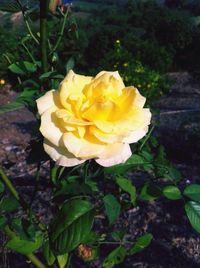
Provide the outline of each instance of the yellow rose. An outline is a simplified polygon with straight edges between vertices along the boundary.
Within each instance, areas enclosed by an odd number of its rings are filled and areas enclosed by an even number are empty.
[[[44,138],[44,148],[47,153],[58,165],[65,166],[75,166],[89,159],[94,159],[99,164],[103,166],[110,166],[124,162],[131,156],[131,152],[129,144],[136,142],[147,134],[151,116],[149,109],[143,108],[146,99],[132,86],[126,88],[118,72],[110,72],[102,71],[94,77],[80,75],[76,74],[71,70],[60,85],[59,90],[51,90],[37,100],[38,111],[41,117],[41,123],[40,130]]]

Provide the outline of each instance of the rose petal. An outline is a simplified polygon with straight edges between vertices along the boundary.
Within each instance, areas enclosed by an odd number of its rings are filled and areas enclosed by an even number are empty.
[[[150,125],[152,115],[151,114],[150,110],[148,108],[144,108],[146,109],[143,109],[144,117],[143,125],[142,127],[131,132],[122,140],[122,142],[127,143],[134,143],[138,141],[144,137],[147,133],[149,128],[148,126]]]
[[[100,143],[94,143],[92,139],[92,137],[90,137],[90,139],[81,138],[72,133],[65,133],[63,136],[63,140],[64,144],[69,151],[70,152],[77,157],[81,158],[82,159],[89,159],[93,158],[98,157],[100,153],[102,153],[106,146],[106,145]]]
[[[79,98],[82,93],[82,91],[86,85],[90,83],[93,78],[93,77],[75,74],[71,69],[67,75],[60,85],[59,91],[60,99],[61,102],[63,106],[67,108],[68,108],[68,106],[66,107],[66,101],[68,97],[72,94],[73,95],[72,99],[74,99]]]
[[[98,159],[95,159],[96,162],[101,165],[105,167],[107,167],[115,165],[122,163],[124,163],[132,154],[129,144],[117,143],[115,144],[109,144],[101,155],[100,154]]]
[[[132,144],[130,143],[134,143],[140,140],[141,139],[147,134],[148,130],[148,126],[147,126],[142,129],[137,130],[132,132],[126,137],[122,139],[122,142]]]
[[[102,71],[98,73],[95,78],[96,79],[100,77],[102,78],[107,76],[108,78],[109,76],[109,79],[113,77],[116,81],[117,80],[118,83],[117,83],[120,89],[123,89],[125,86],[121,77],[122,76],[120,76],[118,71],[110,72],[112,71]]]
[[[122,94],[119,98],[118,104],[119,104],[122,109],[123,110],[130,109],[130,107],[134,107],[133,106],[142,108],[144,105],[146,101],[146,98],[142,96],[136,88],[132,86],[128,87],[126,87],[122,90]]]
[[[82,116],[83,118],[92,122],[94,119],[97,120],[108,120],[117,109],[117,107],[112,101],[106,100],[108,101],[100,102],[96,102],[93,104],[82,113]]]
[[[72,154],[64,147],[59,146],[59,147],[56,146],[51,143],[46,139],[44,141],[44,149],[45,151],[58,165],[65,166],[69,167],[78,165],[83,163],[86,160],[82,160],[77,158]]]
[[[90,126],[89,130],[91,134],[95,136],[96,138],[102,142],[107,143],[121,143],[126,136],[128,135],[126,131],[126,133],[119,133],[116,135],[117,134],[106,133],[101,131],[101,130],[94,126]]]
[[[93,102],[98,101],[103,101],[103,99],[108,100],[113,100],[118,97],[122,94],[122,89],[125,87],[123,82],[118,72],[109,72],[103,71],[98,74],[91,82],[91,83],[86,86],[85,87],[83,91],[83,92],[87,99],[88,99]]]
[[[64,122],[70,125],[79,126],[86,126],[91,125],[94,123],[86,121],[85,121],[81,119],[77,119],[74,115],[70,113],[66,110],[62,109],[60,109],[56,111],[55,114],[58,119],[62,119],[63,121]]]
[[[94,124],[101,130],[104,132],[114,134],[133,131],[139,129],[143,127],[144,125],[145,118],[144,109],[140,108],[135,108],[130,111],[131,112],[126,113],[122,113],[121,118],[118,120],[110,119],[110,121],[96,120],[94,120]],[[113,115],[114,117],[116,116],[114,115]]]
[[[55,106],[45,111],[41,116],[41,122],[40,131],[44,137],[50,141],[52,143],[57,146],[59,146],[59,143],[61,138],[63,134],[62,130],[61,132],[61,127],[59,127],[59,123],[55,115],[55,111],[57,110],[57,107]]]
[[[56,91],[55,90],[51,90],[47,92],[41,97],[36,100],[38,111],[38,112],[40,115],[46,111],[47,110],[54,106],[55,106],[55,101],[57,104],[58,100],[55,100],[59,97],[56,95],[58,95]]]

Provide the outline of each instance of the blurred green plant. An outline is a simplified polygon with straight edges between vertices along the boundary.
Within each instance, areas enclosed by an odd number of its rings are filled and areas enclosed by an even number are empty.
[[[124,80],[126,85],[134,85],[147,99],[147,104],[152,107],[155,102],[163,95],[167,93],[170,87],[171,82],[167,76],[162,75],[157,71],[151,69],[147,66],[143,65],[140,61],[135,60],[132,57],[130,52],[126,49],[124,47],[119,39],[114,42],[114,49],[109,51],[104,59],[100,60],[100,64],[101,68],[105,69],[111,69],[118,70],[122,76]]]

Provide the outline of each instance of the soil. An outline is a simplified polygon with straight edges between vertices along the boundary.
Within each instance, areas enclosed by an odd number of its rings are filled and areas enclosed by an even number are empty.
[[[138,203],[138,206],[124,213],[116,226],[128,229],[127,240],[134,240],[140,235],[146,232],[151,232],[154,238],[151,246],[142,252],[126,259],[122,265],[115,266],[121,268],[129,268],[133,267],[142,268],[185,268],[200,267],[200,235],[195,232],[191,227],[185,215],[183,204],[179,201],[170,202],[164,198],[157,201]],[[187,73],[174,73],[169,75],[174,79],[174,83],[169,94],[163,97],[156,106],[161,110],[159,118],[156,118],[160,124],[158,131],[161,141],[166,147],[169,157],[182,173],[183,179],[181,185],[184,188],[189,182],[200,183],[200,157],[199,152],[200,146],[199,139],[200,121],[198,116],[200,111],[200,85]],[[36,172],[36,164],[26,164],[27,152],[27,145],[33,137],[33,129],[36,125],[35,117],[24,108],[15,111],[0,115],[0,123],[1,127],[0,136],[0,162],[5,169],[8,176],[19,190],[28,198],[32,193],[35,182],[33,178]],[[48,222],[49,218],[46,216],[52,214],[48,210],[51,196],[46,186],[48,183],[48,161],[43,161],[42,173],[37,200],[34,204],[34,209],[39,217]],[[23,268],[34,267],[26,261],[24,257],[5,251],[0,255],[0,268]],[[8,85],[1,89],[0,98],[0,105],[12,100],[16,95]],[[99,260],[89,263],[83,263],[79,258],[74,258],[75,268],[101,268]],[[100,258],[103,259],[113,248],[109,246],[105,248]],[[144,174],[130,174],[133,180],[140,178]],[[6,241],[4,237],[0,237],[0,242]]]

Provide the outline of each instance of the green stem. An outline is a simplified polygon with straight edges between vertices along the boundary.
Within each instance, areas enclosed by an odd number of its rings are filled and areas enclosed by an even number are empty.
[[[39,45],[39,41],[38,40],[33,33],[31,29],[28,21],[24,15],[24,20],[29,33],[34,41],[35,41],[37,45]]]
[[[0,175],[3,181],[7,187],[8,187],[10,191],[17,200],[20,201],[20,198],[18,193],[11,182],[6,175],[1,167],[0,168]]]
[[[23,15],[24,21],[28,30],[28,31],[32,38],[36,43],[38,46],[39,44],[39,42],[35,35],[33,33],[30,26],[28,21],[23,7],[20,1],[21,0],[17,0],[17,2],[19,5],[21,9],[21,11]]]
[[[61,41],[63,36],[66,23],[68,14],[69,12],[69,8],[68,8],[66,13],[64,13],[66,14],[60,13],[64,16],[62,25],[61,30],[59,34],[58,40],[57,41],[52,51],[51,50],[51,55],[54,51],[55,52],[59,45]]]
[[[40,0],[40,41],[41,51],[42,67],[43,73],[47,72],[48,71],[48,67],[47,50],[48,39],[47,28],[47,16],[49,4],[49,0]]]
[[[27,259],[28,259],[36,266],[34,267],[40,268],[44,268],[46,267],[32,252],[31,254],[27,254],[25,255]],[[4,228],[4,233],[11,239],[12,239],[16,237],[18,236],[16,235],[15,232],[12,231],[8,225],[7,224]]]
[[[0,177],[5,184],[8,188],[12,194],[18,201],[22,207],[26,212],[29,210],[29,206],[28,205],[19,195],[19,194],[13,185],[4,172],[1,166],[0,169]],[[42,231],[46,231],[46,230],[42,223],[37,219],[35,215],[34,214],[32,218],[33,220],[39,227]]]
[[[33,62],[35,64],[36,64],[36,60],[35,59],[31,53],[28,48],[22,40],[22,45],[27,52],[29,56]]]
[[[151,135],[151,134],[153,131],[155,127],[156,126],[152,126],[150,130],[146,136],[142,144],[140,145],[139,150],[140,151],[141,151],[143,147]]]

